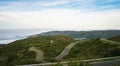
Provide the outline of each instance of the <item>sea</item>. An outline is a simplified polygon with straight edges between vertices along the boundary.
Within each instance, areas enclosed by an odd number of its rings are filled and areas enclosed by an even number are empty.
[[[37,34],[41,34],[39,33],[50,31],[47,29],[0,29],[0,44],[7,44],[13,42],[17,40],[28,38],[28,36],[34,35]]]

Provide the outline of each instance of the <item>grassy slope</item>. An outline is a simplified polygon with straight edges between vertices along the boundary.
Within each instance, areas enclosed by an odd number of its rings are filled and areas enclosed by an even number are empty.
[[[92,40],[87,40],[84,42],[76,44],[77,45],[73,47],[70,52],[64,59],[75,60],[89,59],[94,58],[110,57],[113,56],[120,56],[120,45],[118,44],[108,43],[103,41],[99,39],[90,39]]]
[[[35,60],[35,52],[29,51],[28,52],[28,48],[32,47],[33,46],[34,46],[39,49],[43,51],[44,53],[44,60],[41,62],[50,62],[54,61],[54,59],[57,55],[61,53],[64,48],[69,44],[73,42],[75,42],[71,37],[59,35],[57,36],[45,36],[33,37],[21,40],[16,41],[0,48],[0,66],[13,66],[15,64],[25,64],[38,63]],[[65,57],[64,56],[64,60],[63,58],[62,61],[65,60],[75,60],[95,58],[105,57],[116,56],[120,56],[120,45],[118,44],[114,44],[109,42],[105,42],[99,39],[89,39],[91,40],[86,40],[82,42],[78,43],[71,49],[69,54]],[[51,40],[53,40],[53,43],[50,43]],[[109,37],[108,39],[110,40]],[[120,38],[119,36],[118,38]]]
[[[116,41],[116,42],[120,42],[120,36],[114,36],[107,39],[109,40]]]
[[[0,48],[1,48],[6,45],[4,44],[0,44]]]
[[[16,64],[25,64],[36,63],[35,60],[35,53],[33,52],[28,51],[28,48],[34,46],[43,51],[44,53],[44,58],[43,62],[54,60],[52,59],[57,56],[64,48],[64,47],[73,42],[75,41],[70,37],[66,36],[62,36],[58,35],[60,36],[46,36],[34,37],[26,39],[16,41],[12,43],[7,45],[7,46],[2,47],[0,50],[1,50],[0,53],[0,63],[3,65],[7,64],[11,65]],[[53,42],[51,45],[50,41],[53,40]]]

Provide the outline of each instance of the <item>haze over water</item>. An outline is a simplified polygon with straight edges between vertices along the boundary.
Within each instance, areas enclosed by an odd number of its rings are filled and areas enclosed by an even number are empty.
[[[26,38],[31,35],[38,34],[42,32],[45,32],[49,30],[44,30],[40,29],[42,30],[38,29],[8,29],[10,30],[6,29],[8,30],[3,29],[5,30],[0,30],[0,44],[6,44],[14,41],[17,40]]]

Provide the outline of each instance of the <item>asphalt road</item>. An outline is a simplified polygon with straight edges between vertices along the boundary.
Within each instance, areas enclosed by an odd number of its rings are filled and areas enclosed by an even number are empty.
[[[57,59],[61,59],[67,55],[72,47],[75,45],[77,45],[75,44],[79,42],[75,42],[73,43],[72,43],[65,47],[65,49],[55,58]]]
[[[43,53],[40,49],[39,51],[36,47],[31,47],[30,46],[29,51],[34,51],[36,54],[36,58],[35,58],[37,62],[39,62],[43,60]]]
[[[110,61],[98,62],[94,62],[90,64],[93,66],[116,66],[114,65],[120,66],[120,60],[112,60]]]
[[[101,58],[95,59],[81,60],[84,62],[94,61],[92,62],[91,64],[90,62],[91,66],[114,66],[115,65],[120,66],[120,60],[120,56],[118,56],[116,57]],[[65,49],[55,58],[57,59],[61,59],[66,56],[69,52],[71,48],[79,42],[81,41],[76,42],[72,43],[65,47]],[[43,52],[41,50],[37,50],[35,47],[32,47],[31,46],[30,51],[34,51],[38,54],[36,58],[39,62],[40,61],[42,60]],[[23,65],[17,65],[20,66],[48,66],[57,64],[57,62],[53,62],[55,63],[45,63],[37,64]],[[105,39],[100,39],[103,41],[113,43],[120,44],[119,42],[112,41]],[[69,61],[65,62],[61,62],[59,63],[64,65],[65,63],[66,65],[67,66],[67,63],[70,62],[82,62],[80,61]],[[110,60],[111,59],[117,59],[119,60]],[[109,61],[102,61],[100,60],[107,60]],[[95,62],[97,61],[101,61],[101,62]],[[119,58],[119,59],[118,59],[118,58]]]
[[[82,60],[82,62],[92,62],[92,63],[90,63],[92,66],[112,66],[112,65],[116,65],[116,64],[119,66],[120,66],[120,56],[117,56],[118,57],[98,58],[98,59],[88,59],[88,60]],[[18,66],[50,66],[51,65],[59,64],[57,62],[54,62],[54,63],[41,63],[42,64],[18,65]],[[60,62],[60,64],[66,64],[70,62],[73,62],[74,63],[74,62],[81,62],[81,60],[78,60],[78,61],[67,61],[67,62]],[[108,61],[96,62],[96,61],[101,61],[101,60],[108,60]],[[118,59],[118,60],[110,60],[110,59]],[[93,61],[93,62],[92,61]]]

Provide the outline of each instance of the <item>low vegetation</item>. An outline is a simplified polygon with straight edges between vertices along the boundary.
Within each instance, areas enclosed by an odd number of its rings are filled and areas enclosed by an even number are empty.
[[[84,38],[88,39],[97,38],[106,38],[118,35],[120,35],[120,30],[95,30],[91,31],[53,31],[47,32],[40,34],[37,35],[67,35],[72,37],[73,38]]]
[[[54,62],[58,61],[58,62],[62,61],[77,60],[89,59],[98,58],[109,57],[120,56],[120,45],[115,43],[106,42],[101,40],[102,39],[90,39],[82,40],[79,42],[73,47],[72,48],[68,54],[69,55],[66,55],[63,59],[57,60],[54,58],[57,56],[61,53],[66,46],[74,42],[77,42],[74,39],[68,36],[62,35],[56,35],[52,36],[33,36],[29,38],[25,39],[19,40],[16,41],[1,47],[0,50],[0,66],[10,66],[26,64],[42,63],[49,62]],[[42,61],[38,62],[35,61],[36,55],[37,54],[33,51],[31,51],[27,50],[31,47],[34,47],[38,49],[38,50],[42,50],[44,54],[43,59]],[[118,37],[111,37],[107,39],[109,40],[118,41],[119,43],[120,36],[116,36]],[[115,40],[112,39],[115,38],[119,38]],[[72,66],[72,64],[69,64],[69,66],[71,65]],[[79,64],[75,66],[77,66],[80,64],[78,63]]]
[[[120,35],[116,36],[113,36],[108,38],[108,40],[117,41],[115,42],[120,42]]]
[[[76,46],[73,47],[70,52],[65,58],[65,59],[74,60],[78,60],[89,59],[98,58],[109,57],[120,56],[120,45],[117,44],[107,43],[99,39],[89,39],[91,40],[87,40],[81,43],[82,42],[77,43]]]
[[[44,53],[44,60],[41,62],[54,61],[54,57],[56,57],[64,48],[64,47],[73,42],[75,41],[71,38],[72,37],[57,35],[59,36],[46,36],[32,37],[25,39],[16,41],[5,46],[1,48],[0,49],[0,66],[5,66],[3,65],[7,66],[10,65],[8,66],[15,64],[26,64],[37,63],[35,60],[35,52],[31,51],[28,51],[28,48],[35,46],[37,48],[43,51]]]

